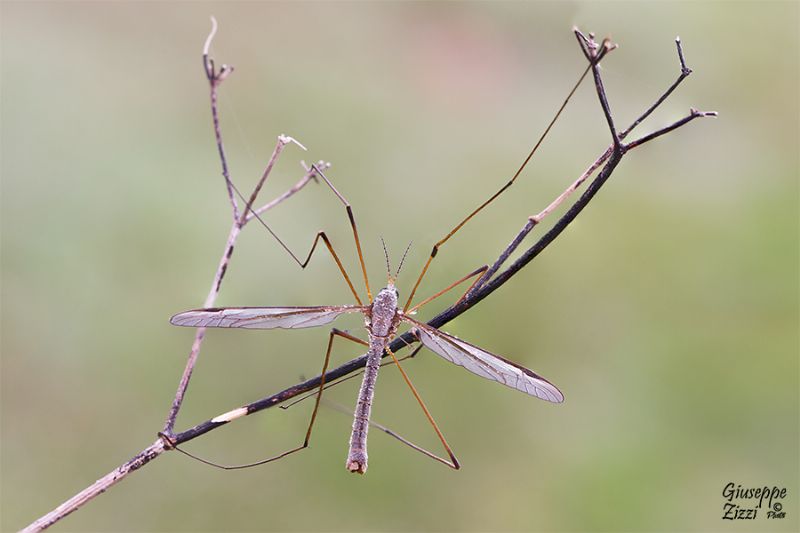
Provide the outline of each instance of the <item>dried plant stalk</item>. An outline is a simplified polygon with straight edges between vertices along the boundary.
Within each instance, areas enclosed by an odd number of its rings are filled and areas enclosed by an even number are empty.
[[[627,152],[701,117],[717,116],[715,112],[703,112],[693,109],[683,119],[627,143],[623,142],[639,124],[658,108],[691,72],[686,65],[680,40],[675,39],[681,69],[677,80],[625,130],[618,132],[609,106],[598,65],[603,56],[615,48],[608,40],[597,43],[592,34],[585,35],[575,28],[574,33],[592,72],[598,97],[609,127],[613,143],[563,193],[537,214],[529,217],[520,231],[500,254],[498,258],[462,299],[430,320],[427,324],[438,328],[472,308],[519,272],[558,237],[594,197],[611,175]],[[318,388],[323,376],[317,376],[208,420],[178,434],[173,431],[204,337],[205,329],[200,327],[197,332],[182,376],[165,424],[156,441],[114,470],[25,528],[26,532],[40,531],[57,522],[87,503],[132,473],[175,446],[192,440],[236,419],[274,406]],[[212,20],[213,26],[203,50],[203,64],[209,81],[211,106],[215,137],[233,217],[232,225],[204,306],[211,308],[219,292],[237,237],[245,225],[262,213],[288,199],[317,176],[316,166],[306,167],[306,172],[294,186],[272,201],[258,208],[254,207],[259,193],[278,157],[287,144],[296,140],[281,135],[261,178],[243,207],[238,206],[237,192],[230,178],[221,132],[217,104],[218,88],[234,69],[226,64],[217,69],[209,54],[210,45],[216,30],[216,21]],[[583,193],[550,229],[505,269],[500,269],[533,229],[577,190],[599,168],[598,174]],[[366,364],[366,356],[360,356],[324,374],[324,381],[330,383],[360,370]],[[417,341],[414,337],[405,333],[388,346],[395,353]],[[235,412],[237,416],[225,416]]]

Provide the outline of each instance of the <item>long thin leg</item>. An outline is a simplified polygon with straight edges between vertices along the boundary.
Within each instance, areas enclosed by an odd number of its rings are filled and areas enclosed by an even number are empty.
[[[310,181],[319,182],[316,172],[303,161],[300,162],[305,171],[302,179],[279,196],[253,210],[260,215],[276,206],[295,194]],[[330,168],[330,163],[320,161],[316,164],[325,168]],[[245,223],[249,222],[254,217],[251,211],[245,218]]]
[[[239,465],[221,465],[199,457],[178,447],[166,434],[159,435],[171,443],[173,448],[186,455],[205,464],[225,470],[233,470],[249,468],[272,462],[304,449],[308,447],[325,386],[325,376],[329,363],[334,338],[337,336],[360,343],[365,342],[360,339],[335,328],[331,330],[322,369],[319,389],[316,394],[317,396],[303,443],[298,446],[263,460]],[[247,408],[239,408],[214,418],[215,422],[228,422],[249,414]]]
[[[419,394],[393,352],[387,346],[386,350],[389,354],[400,371],[404,380],[411,390],[412,393],[422,409],[426,417],[431,424],[439,439],[449,456],[450,460],[445,459],[401,438],[400,440],[420,451],[426,455],[456,470],[460,469],[460,464],[457,458],[448,444],[445,438]]]
[[[272,235],[279,244],[301,268],[305,269],[309,262],[316,248],[318,241],[322,239],[333,258],[354,297],[359,305],[363,305],[341,261],[335,251],[329,239],[324,231],[319,231],[315,237],[310,250],[307,255],[305,260],[301,261],[297,255],[293,252],[264,220],[258,212],[252,208],[252,204],[249,202],[245,204],[249,212],[249,216],[258,220],[261,225]],[[366,281],[366,271],[363,262],[360,245],[357,232],[355,228],[355,223],[350,206],[346,204],[349,218],[354,231],[354,234],[361,261],[367,287],[368,296],[370,300],[372,299],[368,284]],[[344,201],[342,197],[329,181],[322,173],[316,165],[312,165],[312,169],[315,173],[323,178],[337,196]],[[234,191],[242,198],[244,198],[237,188],[231,183]],[[244,214],[241,220],[246,220]]]
[[[326,390],[352,379],[356,378],[362,375],[365,371],[361,371],[350,375],[325,385],[324,389]],[[316,392],[311,392],[285,405],[280,405],[279,408],[286,410],[295,405],[317,394]],[[401,358],[398,360],[403,361],[415,357],[420,350],[422,349],[423,345],[419,345],[412,353]],[[380,368],[394,364],[393,360],[381,363]],[[359,339],[357,340],[362,344],[368,346],[366,342]]]
[[[351,226],[362,272],[369,301],[372,301],[372,294],[370,288],[357,227],[351,205],[335,187],[318,166],[314,165],[310,166],[314,172],[323,179],[329,187],[344,205]],[[307,265],[317,241],[321,237],[325,242],[347,282],[357,301],[361,305],[362,303],[355,292],[351,282],[327,237],[322,230],[318,233],[311,250],[305,262],[301,262],[298,258],[267,224],[256,211],[251,208],[249,202],[247,205],[251,215],[257,219],[279,243],[290,256],[304,269]],[[234,187],[238,195],[242,195]]]
[[[370,288],[364,260],[361,246],[357,228],[352,209],[348,201],[344,198],[320,169],[316,165],[312,165],[312,167],[316,172],[323,179],[344,205],[348,216],[353,234],[361,268],[369,300],[372,301],[372,294]]]
[[[471,219],[509,188],[511,187],[533,156],[560,116],[562,112],[592,67],[592,62],[583,72],[554,116],[528,155],[513,176],[506,184],[469,214],[433,246],[431,253],[422,270],[403,308],[404,312],[408,311],[414,296],[432,261],[437,254],[440,247],[442,246]],[[600,57],[595,60],[599,61]]]
[[[441,296],[460,284],[469,279],[484,273],[488,270],[488,265],[485,265],[456,281],[444,289],[424,300],[409,310],[407,314],[412,314],[417,310],[428,303]],[[464,293],[454,305],[458,305],[467,295],[481,278],[479,276]]]
[[[329,239],[323,230],[316,235],[306,259],[302,262],[297,262],[304,270],[309,262],[319,240],[322,239],[337,265],[347,284],[351,292],[359,305],[363,305],[363,303],[359,297],[344,267],[334,249]]]
[[[442,459],[433,453],[407,439],[391,429],[371,419],[368,422],[370,427],[377,429],[396,439],[402,443],[419,452],[431,458],[451,467],[450,463]],[[322,403],[346,415],[351,415],[352,413],[345,407],[326,398]],[[411,356],[407,356],[403,358],[398,359],[401,361]],[[391,361],[389,364],[393,364]]]

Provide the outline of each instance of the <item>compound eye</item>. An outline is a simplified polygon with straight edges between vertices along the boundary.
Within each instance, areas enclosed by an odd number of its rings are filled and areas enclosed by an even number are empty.
[[[399,292],[396,288],[395,291],[396,297],[399,297]]]

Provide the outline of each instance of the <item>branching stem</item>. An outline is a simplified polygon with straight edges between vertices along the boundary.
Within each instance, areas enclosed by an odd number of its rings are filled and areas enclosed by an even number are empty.
[[[674,130],[699,117],[717,116],[715,112],[704,112],[692,109],[687,117],[624,145],[623,140],[664,101],[691,72],[686,65],[680,40],[675,39],[681,68],[678,79],[644,112],[624,131],[617,133],[603,85],[598,65],[603,56],[615,47],[607,40],[597,44],[592,33],[587,36],[576,29],[575,35],[594,75],[596,91],[607,120],[613,143],[594,163],[557,198],[538,214],[529,217],[522,229],[470,291],[454,305],[435,316],[428,324],[438,328],[464,313],[506,283],[555,240],[589,203],[609,178],[628,151]],[[236,419],[274,406],[318,388],[322,381],[332,384],[337,380],[360,370],[365,365],[366,356],[362,355],[320,376],[310,379],[201,423],[183,432],[174,433],[173,428],[204,338],[205,328],[198,328],[189,357],[165,425],[159,439],[116,469],[28,526],[23,531],[41,531],[73,512],[130,474],[153,460],[172,447],[192,440]],[[220,84],[234,69],[224,64],[218,71],[208,53],[216,28],[216,21],[212,19],[212,30],[204,44],[203,65],[211,87],[210,97],[215,137],[233,215],[233,222],[208,295],[204,303],[205,307],[213,306],[232,254],[237,237],[247,222],[294,195],[317,175],[316,166],[306,167],[306,173],[292,188],[258,209],[253,209],[259,192],[283,147],[293,139],[281,136],[264,173],[251,194],[244,208],[240,210],[236,198],[236,190],[230,178],[221,133],[217,108],[217,91]],[[498,274],[501,267],[542,219],[552,212],[601,166],[601,170],[578,199],[552,227],[507,268]],[[397,337],[388,348],[395,352],[413,344],[418,339],[408,333]]]

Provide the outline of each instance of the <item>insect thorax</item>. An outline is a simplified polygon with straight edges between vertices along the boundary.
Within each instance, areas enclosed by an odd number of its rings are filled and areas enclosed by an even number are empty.
[[[379,337],[385,337],[393,333],[398,321],[397,314],[397,293],[393,286],[391,285],[379,291],[372,304],[371,313],[370,327],[372,335]]]

